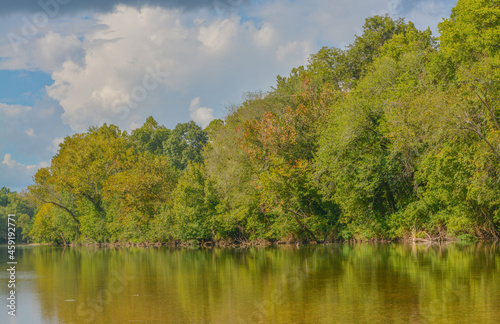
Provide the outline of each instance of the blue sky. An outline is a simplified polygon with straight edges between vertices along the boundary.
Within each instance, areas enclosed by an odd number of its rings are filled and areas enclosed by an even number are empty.
[[[124,130],[130,131],[140,126],[151,115],[160,123],[172,129],[178,123],[193,120],[203,127],[214,118],[222,118],[230,105],[239,104],[247,92],[268,90],[275,82],[277,75],[288,75],[292,68],[306,63],[308,56],[324,46],[344,47],[353,41],[356,34],[361,34],[364,18],[378,14],[388,14],[395,18],[404,16],[422,30],[429,27],[436,33],[438,23],[449,16],[456,1],[442,0],[411,1],[407,0],[273,0],[269,1],[231,0],[150,0],[41,0],[20,0],[0,3],[0,161],[0,185],[18,191],[31,184],[31,179],[38,168],[47,166],[64,138],[105,122],[115,124]]]

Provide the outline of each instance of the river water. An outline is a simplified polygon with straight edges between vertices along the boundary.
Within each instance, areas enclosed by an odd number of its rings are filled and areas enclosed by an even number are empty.
[[[115,248],[31,246],[16,246],[16,318],[8,315],[7,300],[11,290],[7,287],[10,274],[5,270],[0,273],[0,291],[2,303],[0,323],[280,323],[500,323],[500,244],[482,242],[466,245],[456,243],[437,245],[393,244],[346,244],[264,247],[232,249],[214,248]],[[0,251],[2,265],[7,269],[7,246],[1,246]]]

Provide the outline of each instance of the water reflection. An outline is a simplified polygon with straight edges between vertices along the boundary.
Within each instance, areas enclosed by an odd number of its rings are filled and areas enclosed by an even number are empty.
[[[159,323],[360,323],[364,322],[385,323],[500,323],[500,253],[498,244],[477,243],[472,245],[378,245],[374,244],[303,246],[299,249],[294,246],[243,249],[101,248],[24,247],[18,250],[19,320],[37,317],[39,323],[128,323],[136,322]],[[1,284],[2,300],[7,294],[7,286]],[[6,247],[0,250],[5,265]],[[1,273],[1,280],[6,283],[6,273]]]

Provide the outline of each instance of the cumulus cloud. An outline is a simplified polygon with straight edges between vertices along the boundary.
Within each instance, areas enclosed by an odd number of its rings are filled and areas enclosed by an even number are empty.
[[[322,45],[337,46],[343,42],[350,43],[356,31],[362,28],[366,17],[382,11],[386,12],[392,0],[379,0],[365,1],[361,0],[343,1],[319,0],[300,1],[276,0],[251,7],[250,14],[268,24],[272,24],[276,39],[280,40],[280,46],[295,42],[301,42],[310,41],[314,46],[313,50]]]
[[[219,19],[213,23],[207,26],[201,26],[198,32],[197,38],[204,46],[207,49],[211,52],[216,52],[221,51],[228,48],[230,43],[237,34],[239,26],[239,20],[235,17],[231,17],[233,18],[221,20]]]
[[[31,20],[39,10],[38,1],[22,0],[18,1],[3,1],[0,5],[0,28],[6,36],[11,33],[23,37],[17,52],[7,37],[0,38],[0,69],[42,71],[50,74],[53,82],[46,87],[46,96],[31,107],[0,102],[0,137],[9,141],[0,141],[0,157],[4,155],[4,163],[0,163],[0,181],[10,178],[11,183],[28,183],[35,169],[27,166],[40,165],[39,161],[47,161],[59,149],[58,145],[66,135],[87,130],[90,125],[113,123],[125,130],[137,129],[147,116],[154,116],[156,120],[170,128],[190,118],[204,127],[215,117],[222,117],[224,105],[238,104],[244,92],[266,90],[275,85],[276,75],[287,75],[293,67],[306,63],[308,56],[323,46],[343,46],[353,41],[355,32],[360,35],[366,16],[389,13],[394,17],[407,16],[420,28],[437,25],[441,16],[448,17],[454,0],[425,0],[421,1],[399,0],[348,1],[314,0],[305,1],[279,0],[253,2],[245,1],[243,7],[235,8],[241,1],[198,1],[96,0],[83,1],[41,0],[47,3],[51,1],[67,2],[68,9],[62,9],[28,37],[23,34],[27,19]],[[238,10],[244,8],[244,15],[238,15]],[[216,7],[216,3],[230,5]]]
[[[197,97],[192,100],[189,108],[190,114],[191,119],[196,123],[200,125],[204,129],[214,118],[213,114],[214,110],[210,108],[200,106],[200,99],[201,98]]]
[[[8,146],[19,146],[18,150],[24,155],[29,155],[33,152],[41,153],[40,147],[44,149],[45,145],[39,145],[45,141],[50,143],[52,139],[68,133],[68,127],[61,124],[61,121],[58,115],[62,112],[62,108],[55,102],[47,98],[43,98],[35,103],[33,107],[0,103],[0,140],[0,152]],[[46,153],[51,153],[49,149]],[[44,158],[48,157],[45,154]]]
[[[13,168],[24,168],[28,170],[31,170],[36,168],[38,166],[34,165],[25,165],[18,162],[13,159],[12,158],[11,154],[5,154],[4,157],[2,164],[5,164],[8,168],[12,169]]]
[[[13,43],[13,48],[9,48],[9,53],[14,50],[0,66],[5,68],[16,69],[37,70],[49,73],[59,70],[64,62],[68,61],[72,61],[81,63],[83,58],[82,44],[76,35],[71,35],[65,36],[54,32],[50,31],[40,37],[20,43]]]
[[[187,14],[170,6],[159,7],[143,6],[112,5],[115,10],[93,15],[90,19],[75,19],[80,23],[89,23],[80,32],[62,27],[61,19],[49,22],[56,30],[43,31],[23,46],[22,54],[0,61],[0,67],[18,68],[27,66],[51,73],[54,83],[47,88],[47,94],[65,109],[61,120],[77,132],[86,130],[89,125],[113,123],[129,131],[148,115],[154,115],[160,121],[170,121],[174,124],[191,115],[191,111],[182,110],[195,95],[203,97],[205,102],[218,113],[221,105],[240,99],[244,91],[265,90],[273,85],[276,75],[287,74],[293,66],[306,64],[308,56],[324,45],[338,45],[352,41],[355,31],[360,31],[366,17],[374,13],[395,11],[394,7],[402,7],[397,0],[352,1],[346,2],[325,0],[297,1],[276,0],[248,5],[245,19],[235,14],[223,17],[214,14],[213,8],[204,7],[195,13]],[[419,6],[413,6],[412,10],[421,10]]]
[[[148,102],[148,98],[156,89],[168,87],[175,90],[183,80],[182,68],[175,68],[182,57],[189,60],[190,55],[179,50],[179,44],[186,44],[185,40],[190,37],[189,32],[179,21],[177,12],[150,8],[140,10],[121,6],[114,13],[102,16],[99,21],[108,28],[86,35],[84,66],[72,61],[66,61],[59,71],[53,73],[54,84],[47,88],[48,95],[59,101],[64,110],[63,121],[69,124],[74,131],[82,131],[92,124],[98,124],[103,120],[107,120],[128,129],[141,116],[134,113]],[[195,50],[192,43],[184,46],[184,50]],[[165,71],[176,71],[170,78],[165,77],[170,73]]]
[[[57,153],[60,147],[60,144],[64,142],[64,138],[62,137],[57,137],[53,139],[50,148],[49,146],[50,151],[54,153],[54,154]]]
[[[133,7],[119,6],[113,13],[100,15],[98,19],[103,28],[93,31],[85,36],[85,42],[79,42],[84,53],[82,61],[69,56],[52,75],[54,83],[46,89],[50,97],[58,101],[64,109],[62,119],[75,131],[83,131],[91,124],[114,123],[125,129],[130,129],[153,110],[156,117],[161,106],[166,117],[170,118],[185,115],[172,104],[176,99],[200,88],[209,93],[208,98],[217,92],[219,97],[241,95],[249,81],[259,85],[261,80],[252,79],[257,71],[268,72],[267,80],[273,80],[276,74],[269,67],[290,69],[297,62],[303,63],[311,47],[286,49],[276,53],[278,46],[267,49],[267,61],[262,61],[262,56],[255,47],[255,42],[269,46],[274,34],[269,24],[259,28],[252,22],[243,22],[236,16],[221,19],[202,12],[194,19],[181,15],[177,10],[145,7],[139,10]],[[210,91],[211,87],[218,87],[218,91]],[[240,83],[232,82],[239,77]]]
[[[266,22],[263,25],[254,35],[254,41],[257,46],[263,47],[267,47],[274,43],[276,40],[276,35],[277,33],[273,27],[271,23]]]
[[[47,162],[40,161],[49,161],[55,152],[50,144],[54,138],[64,136],[72,131],[66,126],[62,125],[59,116],[63,110],[55,102],[47,98],[36,102],[32,107],[15,105],[9,105],[4,103],[0,103],[0,159],[3,159],[0,164],[0,186],[4,185],[13,188],[20,188],[25,187],[32,182],[32,177],[38,168],[48,166]]]
[[[48,167],[50,163],[43,161],[37,164],[23,164],[13,159],[11,153],[5,154],[2,162],[0,165],[1,182],[1,186],[5,186],[15,191],[19,191],[26,187],[30,183],[30,179],[38,169],[44,167]]]
[[[77,35],[64,36],[58,33],[49,32],[41,38],[35,41],[36,52],[31,54],[35,57],[31,61],[40,60],[39,66],[50,72],[55,71],[61,68],[61,62],[71,61],[80,63],[83,57],[82,42],[78,39]]]
[[[31,110],[31,107],[18,105],[9,105],[4,103],[0,103],[0,112],[2,112],[8,117],[13,117],[21,115],[23,113]]]
[[[312,47],[309,41],[305,41],[301,42],[297,41],[289,42],[289,43],[279,47],[276,51],[276,55],[278,60],[284,62],[293,62],[293,65],[297,66],[300,65],[306,65],[308,56],[311,55]]]

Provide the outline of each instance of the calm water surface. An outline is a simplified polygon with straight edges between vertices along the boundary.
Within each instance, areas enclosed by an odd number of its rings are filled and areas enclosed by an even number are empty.
[[[500,323],[500,245],[493,243],[477,243],[470,245],[402,245],[398,244],[376,245],[371,244],[310,246],[237,249],[114,248],[18,246],[16,284],[17,315],[15,321],[7,315],[8,271],[0,272],[0,295],[3,302],[0,323],[281,323]],[[6,267],[7,249],[3,245],[0,250],[2,264]]]

